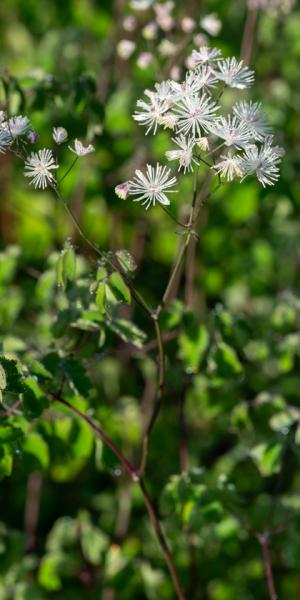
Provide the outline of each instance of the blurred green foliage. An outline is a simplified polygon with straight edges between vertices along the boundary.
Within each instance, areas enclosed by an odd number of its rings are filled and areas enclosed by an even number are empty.
[[[287,149],[277,187],[264,190],[253,181],[223,186],[202,209],[192,302],[186,303],[187,271],[183,275],[178,294],[162,316],[163,335],[167,338],[167,378],[162,410],[152,435],[146,478],[168,539],[182,584],[190,600],[248,600],[268,598],[261,547],[255,534],[271,527],[271,555],[279,598],[300,598],[300,483],[299,474],[300,442],[299,415],[300,315],[299,286],[300,186],[298,179],[300,135],[299,104],[300,12],[297,6],[291,14],[276,18],[261,11],[257,19],[252,62],[256,72],[255,99],[262,101],[281,144]],[[144,422],[155,392],[157,360],[153,329],[138,305],[133,304],[129,287],[117,272],[107,273],[94,259],[93,251],[82,241],[53,193],[30,190],[16,161],[0,155],[1,212],[0,295],[1,354],[0,363],[0,393],[3,398],[0,429],[1,522],[0,529],[0,600],[79,599],[83,598],[171,600],[174,591],[138,489],[123,472],[114,454],[95,437],[88,425],[54,400],[59,381],[64,383],[64,397],[76,408],[95,418],[134,465],[139,463]],[[127,62],[116,54],[116,44],[123,37],[122,18],[131,11],[125,2],[102,0],[40,0],[12,0],[0,6],[1,79],[7,83],[11,111],[27,113],[41,136],[40,144],[48,146],[53,126],[64,126],[75,137],[93,139],[97,152],[75,166],[62,188],[87,236],[107,252],[119,251],[118,261],[152,306],[159,304],[180,240],[175,224],[158,208],[145,214],[139,205],[121,201],[114,194],[114,186],[150,156],[156,161],[166,151],[166,133],[146,138],[130,117],[142,89],[153,86],[159,68],[166,68],[166,58],[142,71],[136,64],[137,53]],[[190,0],[184,3],[175,2],[178,15],[199,17],[215,11],[224,25],[215,42],[227,56],[239,55],[247,11],[243,0]],[[192,183],[187,177],[171,209],[175,217],[184,219],[190,202]],[[139,31],[135,35],[139,50],[148,49]],[[61,153],[60,162],[67,169],[72,162]],[[3,108],[7,100],[1,91]]]

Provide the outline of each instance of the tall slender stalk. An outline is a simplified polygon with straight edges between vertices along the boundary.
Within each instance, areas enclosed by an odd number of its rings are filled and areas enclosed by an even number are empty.
[[[144,480],[123,454],[116,446],[109,436],[104,432],[102,428],[89,417],[67,401],[59,394],[53,394],[54,399],[66,407],[78,417],[86,422],[97,436],[101,439],[103,443],[109,447],[118,459],[132,481],[138,485],[143,497],[147,511],[154,529],[155,534],[168,568],[176,593],[177,600],[185,600],[185,595],[180,582],[171,552],[158,518],[155,507],[147,489],[146,484]]]

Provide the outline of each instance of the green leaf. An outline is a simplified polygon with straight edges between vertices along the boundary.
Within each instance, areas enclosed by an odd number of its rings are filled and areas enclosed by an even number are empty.
[[[209,341],[209,336],[205,326],[201,325],[200,327],[191,327],[184,333],[180,335],[178,343],[179,343],[179,356],[184,362],[187,372],[194,373],[198,371],[201,362],[207,349]]]
[[[24,411],[28,418],[34,418],[40,416],[45,408],[49,406],[49,401],[41,389],[37,381],[34,377],[27,377],[24,383],[23,401]]]
[[[100,313],[103,314],[105,313],[105,305],[106,293],[105,295],[106,284],[104,283],[99,283],[96,294],[96,303]]]
[[[265,444],[267,443],[261,443],[256,446],[251,450],[250,454],[257,464],[260,471],[263,476],[269,476],[279,472],[281,467],[282,445],[279,443]]]
[[[57,281],[58,286],[64,288],[65,286],[64,272],[63,257],[63,251],[59,256],[56,267]]]
[[[125,273],[130,273],[134,271],[137,267],[137,265],[134,259],[131,254],[126,250],[124,249],[116,251],[116,255],[117,259],[120,265],[121,266]]]
[[[124,319],[117,319],[111,320],[107,319],[106,322],[107,326],[115,333],[120,336],[122,340],[128,343],[131,343],[137,347],[142,348],[144,343],[146,339],[146,334],[134,324]]]
[[[24,441],[22,445],[23,451],[28,454],[33,456],[39,463],[41,469],[47,469],[49,462],[49,449],[47,444],[40,434],[33,432],[27,434]]]
[[[0,390],[2,391],[6,388],[7,384],[7,382],[6,373],[2,364],[0,362]]]
[[[111,290],[118,301],[123,302],[130,304],[131,300],[131,294],[129,289],[120,273],[114,272],[109,279],[109,285]]]
[[[6,387],[5,389],[9,392],[18,394],[23,391],[23,383],[22,372],[20,364],[16,360],[7,358],[4,356],[0,356],[0,364],[2,368],[5,373],[6,381]]]
[[[57,272],[57,281],[58,285],[64,288],[70,283],[74,280],[76,272],[76,255],[72,246],[69,241],[67,241],[64,248],[60,254],[58,259],[56,268]]]
[[[91,380],[87,377],[85,368],[83,366],[80,362],[74,359],[65,359],[63,362],[63,368],[65,372],[68,376],[73,389],[83,396],[85,397],[89,392],[91,388]]]
[[[216,367],[217,375],[221,377],[232,377],[238,375],[242,372],[242,366],[234,349],[224,342],[222,341],[217,342],[217,347],[213,354],[213,359],[215,363]]]
[[[71,283],[74,280],[76,272],[76,255],[73,248],[69,243],[63,254],[62,260],[63,264],[63,271],[64,277],[66,281]]]
[[[0,480],[7,476],[10,476],[12,472],[13,464],[13,457],[9,454],[5,454],[0,460]]]
[[[97,273],[96,278],[98,282],[102,282],[106,280],[108,276],[107,270],[103,267],[99,267],[97,271]]]

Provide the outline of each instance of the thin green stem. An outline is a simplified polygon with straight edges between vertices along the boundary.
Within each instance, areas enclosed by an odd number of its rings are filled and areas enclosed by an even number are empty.
[[[131,291],[132,294],[136,302],[138,303],[151,319],[153,319],[153,311],[151,308],[139,292],[135,290],[130,280],[120,267],[119,265],[115,264],[109,259],[105,253],[100,250],[98,246],[91,241],[86,235],[82,229],[79,223],[74,215],[65,199],[61,194],[56,186],[52,186],[53,189],[58,199],[62,202],[65,209],[78,232],[82,238],[94,251],[100,258],[105,260],[112,268],[118,271],[122,275]]]
[[[71,171],[75,165],[78,160],[78,156],[76,156],[70,166],[64,174],[58,181],[58,184],[60,184],[67,176]]]
[[[158,360],[159,364],[158,371],[158,385],[152,413],[144,434],[143,439],[142,455],[139,470],[141,477],[144,473],[147,465],[149,446],[151,433],[162,405],[165,382],[165,355],[163,339],[158,316],[154,321],[156,335],[158,347]]]
[[[186,229],[187,225],[180,222],[175,218],[165,206],[160,204],[160,206],[169,217],[172,220],[179,226]]]

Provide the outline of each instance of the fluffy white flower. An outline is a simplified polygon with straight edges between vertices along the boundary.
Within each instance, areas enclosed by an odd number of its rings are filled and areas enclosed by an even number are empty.
[[[207,130],[209,125],[210,125],[215,117],[215,114],[219,107],[205,93],[201,96],[187,96],[182,98],[175,106],[173,110],[178,118],[178,130],[185,135],[192,134],[194,138],[197,137],[201,137],[202,129]]]
[[[54,140],[57,144],[60,144],[67,140],[68,136],[67,130],[63,127],[59,127],[55,128],[54,126],[52,136]]]
[[[233,111],[239,120],[247,125],[250,134],[252,138],[258,141],[263,141],[264,138],[271,133],[272,129],[267,123],[266,117],[261,113],[261,103],[253,102],[242,101],[233,106]]]
[[[212,87],[215,87],[217,80],[211,67],[207,65],[204,65],[188,72],[184,81],[180,83],[174,81],[170,81],[170,87],[173,93],[173,101],[177,101],[189,95],[193,96],[201,90],[205,91]]]
[[[84,156],[88,154],[93,153],[95,150],[94,145],[90,144],[86,147],[84,147],[81,141],[75,138],[74,143],[74,148],[73,148],[69,145],[69,149],[78,156]]]
[[[147,210],[152,204],[154,207],[157,202],[163,205],[168,205],[171,203],[165,193],[175,192],[177,190],[170,190],[177,182],[175,177],[169,178],[170,174],[170,170],[165,167],[158,164],[154,167],[147,165],[147,170],[146,175],[139,170],[135,170],[135,177],[129,181],[129,195],[138,196],[133,200],[136,202],[142,202],[142,204]]]
[[[277,146],[273,147],[272,144],[273,138],[270,136],[260,148],[253,144],[247,147],[241,159],[240,165],[244,176],[255,173],[259,181],[264,187],[267,185],[273,185],[279,178],[279,169],[277,165],[280,163],[281,157],[283,154],[283,149]]]
[[[219,60],[221,56],[221,52],[219,49],[215,48],[210,48],[206,46],[202,46],[198,50],[194,50],[192,53],[192,57],[194,61],[195,65],[211,64],[215,61]]]
[[[225,177],[228,181],[232,181],[234,179],[243,175],[243,172],[241,168],[241,158],[237,155],[232,155],[220,155],[220,161],[212,167],[213,170],[220,174],[221,177]]]
[[[224,81],[227,85],[233,88],[244,89],[251,86],[254,81],[254,72],[247,67],[243,65],[243,61],[238,62],[236,58],[232,57],[218,62],[218,70],[215,71],[216,77],[220,80]]]
[[[195,162],[197,165],[197,162],[193,155],[193,151],[195,144],[195,139],[191,137],[186,137],[183,135],[177,136],[179,137],[172,138],[172,141],[180,148],[177,150],[166,151],[166,156],[169,161],[178,160],[179,164],[178,170],[183,169],[185,174],[187,170],[188,171],[193,171],[193,167],[192,163]]]
[[[143,100],[137,100],[137,107],[143,110],[137,111],[133,114],[133,117],[139,124],[147,126],[146,136],[153,128],[153,133],[155,134],[159,123],[161,118],[168,109],[170,107],[166,101],[160,99],[158,95],[154,93],[148,92],[148,95],[151,95],[150,102],[146,102]]]
[[[4,123],[3,126],[7,129],[9,133],[12,137],[14,139],[25,134],[28,130],[30,126],[30,124],[29,119],[25,116],[19,115],[21,116],[15,116],[10,118],[7,123]]]
[[[234,146],[239,149],[244,147],[250,142],[251,138],[247,125],[243,122],[239,121],[237,117],[229,115],[226,117],[220,117],[214,122],[209,126],[210,131],[219,138],[223,139],[226,146]]]
[[[45,189],[49,183],[51,185],[55,185],[56,182],[51,170],[59,168],[57,164],[56,164],[51,150],[47,149],[42,149],[37,152],[30,155],[25,162],[25,176],[32,179],[31,183],[37,188]]]

